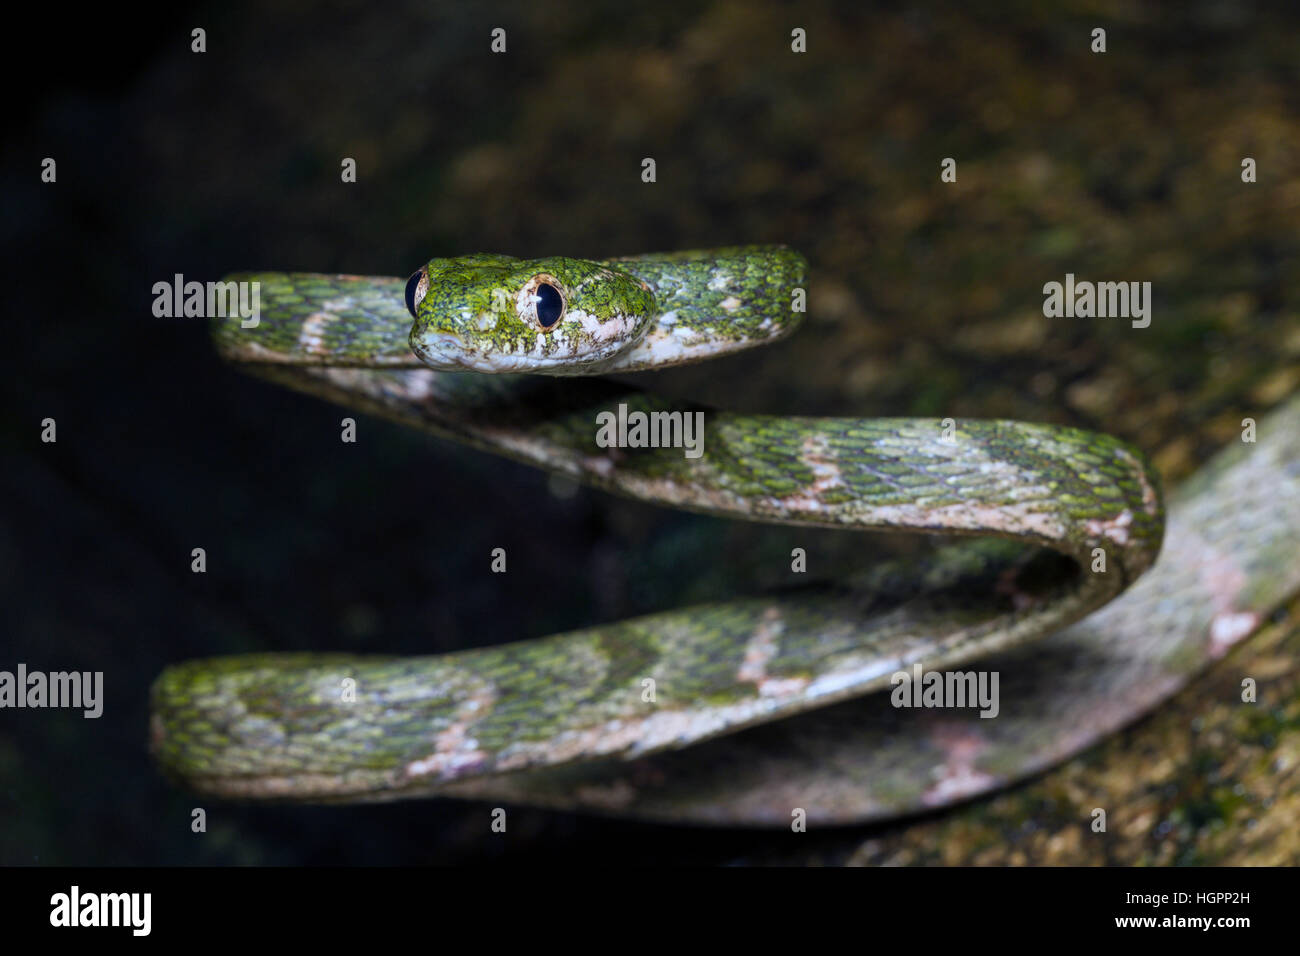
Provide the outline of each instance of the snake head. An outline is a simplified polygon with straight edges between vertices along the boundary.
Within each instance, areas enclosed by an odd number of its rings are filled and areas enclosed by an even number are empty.
[[[594,262],[563,257],[523,260],[499,255],[483,254],[432,260],[411,276],[406,287],[406,305],[415,320],[409,339],[412,350],[429,367],[445,370],[468,369],[485,372],[522,372],[581,373],[625,351],[641,339],[657,313],[654,295],[646,284],[634,276]]]

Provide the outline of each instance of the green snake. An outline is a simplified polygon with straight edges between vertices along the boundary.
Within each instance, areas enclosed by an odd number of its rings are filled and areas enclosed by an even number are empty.
[[[432,260],[408,279],[251,272],[226,279],[259,284],[262,312],[253,328],[232,317],[213,325],[222,356],[270,380],[648,502],[751,521],[954,536],[917,557],[880,562],[830,580],[751,597],[683,608],[546,637],[502,633],[496,646],[425,657],[266,653],[185,662],[165,669],[152,688],[151,748],[167,773],[199,792],[227,798],[341,802],[442,795],[566,807],[670,821],[789,825],[793,813],[833,824],[882,818],[950,803],[1006,784],[1070,755],[1151,707],[1245,635],[1300,582],[1293,540],[1300,523],[1300,402],[1259,423],[1260,440],[1226,452],[1172,501],[1168,538],[1159,481],[1141,453],[1118,439],[1080,429],[998,420],[823,418],[741,414],[677,403],[597,376],[704,360],[780,339],[798,327],[807,293],[807,262],[785,246],[756,246],[600,260],[477,255]],[[984,671],[1001,675],[997,718],[960,708],[910,709],[893,706],[889,689],[919,665],[923,672]],[[600,415],[620,409],[669,423],[674,415],[701,413],[703,454],[598,441]]]

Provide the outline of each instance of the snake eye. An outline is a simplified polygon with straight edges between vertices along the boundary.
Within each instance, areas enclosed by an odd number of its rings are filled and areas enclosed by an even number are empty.
[[[537,316],[539,324],[546,328],[554,326],[564,312],[564,299],[554,286],[547,283],[540,283],[535,292],[537,299]]]
[[[405,304],[413,318],[418,318],[417,311],[418,306],[427,292],[427,280],[425,270],[422,268],[411,275],[406,284],[405,291]]]
[[[519,292],[516,303],[520,316],[526,321],[533,323],[544,332],[551,332],[565,315],[567,306],[560,282],[553,276],[547,273],[539,273],[527,282]]]

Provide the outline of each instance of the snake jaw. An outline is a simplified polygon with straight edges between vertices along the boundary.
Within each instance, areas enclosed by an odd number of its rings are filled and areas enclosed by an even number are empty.
[[[550,334],[536,332],[531,339],[522,336],[515,345],[502,346],[489,334],[478,340],[449,332],[416,327],[410,337],[411,349],[424,365],[436,370],[501,373],[584,374],[627,349],[635,340],[636,318],[619,316],[593,326],[586,314],[578,310],[569,312],[570,322],[583,324],[579,333],[564,329]],[[581,363],[581,371],[574,371],[575,360]],[[571,357],[576,353],[583,355],[579,361]]]
[[[457,337],[453,334],[427,331],[418,338],[412,333],[410,344],[413,351],[426,366],[438,370],[455,370],[472,367],[465,360],[465,354]]]

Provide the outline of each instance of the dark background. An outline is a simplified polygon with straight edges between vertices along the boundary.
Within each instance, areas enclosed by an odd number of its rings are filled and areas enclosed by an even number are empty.
[[[424,652],[531,637],[757,587],[779,573],[793,532],[688,516],[562,485],[523,467],[363,417],[356,446],[338,442],[340,409],[248,378],[217,360],[200,321],[152,317],[152,284],[256,269],[405,275],[429,257],[481,251],[594,257],[751,242],[788,242],[812,261],[808,325],[781,347],[637,379],[658,390],[731,408],[782,413],[1002,416],[1081,425],[1118,434],[1146,449],[1172,484],[1300,383],[1296,220],[1300,214],[1300,13],[1292,5],[1009,3],[987,13],[906,6],[716,3],[325,4],[183,4],[149,15],[115,7],[79,17],[52,6],[14,21],[10,40],[43,67],[12,65],[2,160],[6,346],[1,351],[0,666],[104,671],[106,711],[96,722],[62,711],[0,711],[0,862],[8,864],[751,861],[790,850],[790,834],[660,827],[512,808],[508,838],[490,838],[485,806],[436,800],[362,808],[264,808],[208,803],[208,833],[190,833],[191,797],[163,780],[145,753],[148,685],[166,663],[258,649]],[[1117,320],[1043,319],[1041,286],[1064,275],[1154,282],[1154,323],[1140,332]],[[865,828],[810,838],[797,852],[888,832]],[[863,543],[827,533],[813,546],[826,556]],[[510,574],[488,574],[488,553],[499,545],[510,553]],[[1109,53],[1088,52],[1092,27],[1107,28]],[[1257,159],[1260,182],[1240,182],[1241,157]],[[189,572],[191,548],[207,548],[208,573]],[[958,183],[939,183],[939,162],[957,158]],[[38,441],[42,418],[57,419],[58,444]],[[43,157],[58,160],[58,184],[39,182]],[[490,30],[507,29],[508,53],[490,53]],[[192,27],[206,28],[208,53],[190,53]],[[790,52],[791,28],[807,29],[808,53]],[[340,182],[342,158],[357,159],[358,183]],[[640,182],[645,156],[658,161],[658,183]],[[439,513],[412,509],[435,489]]]

